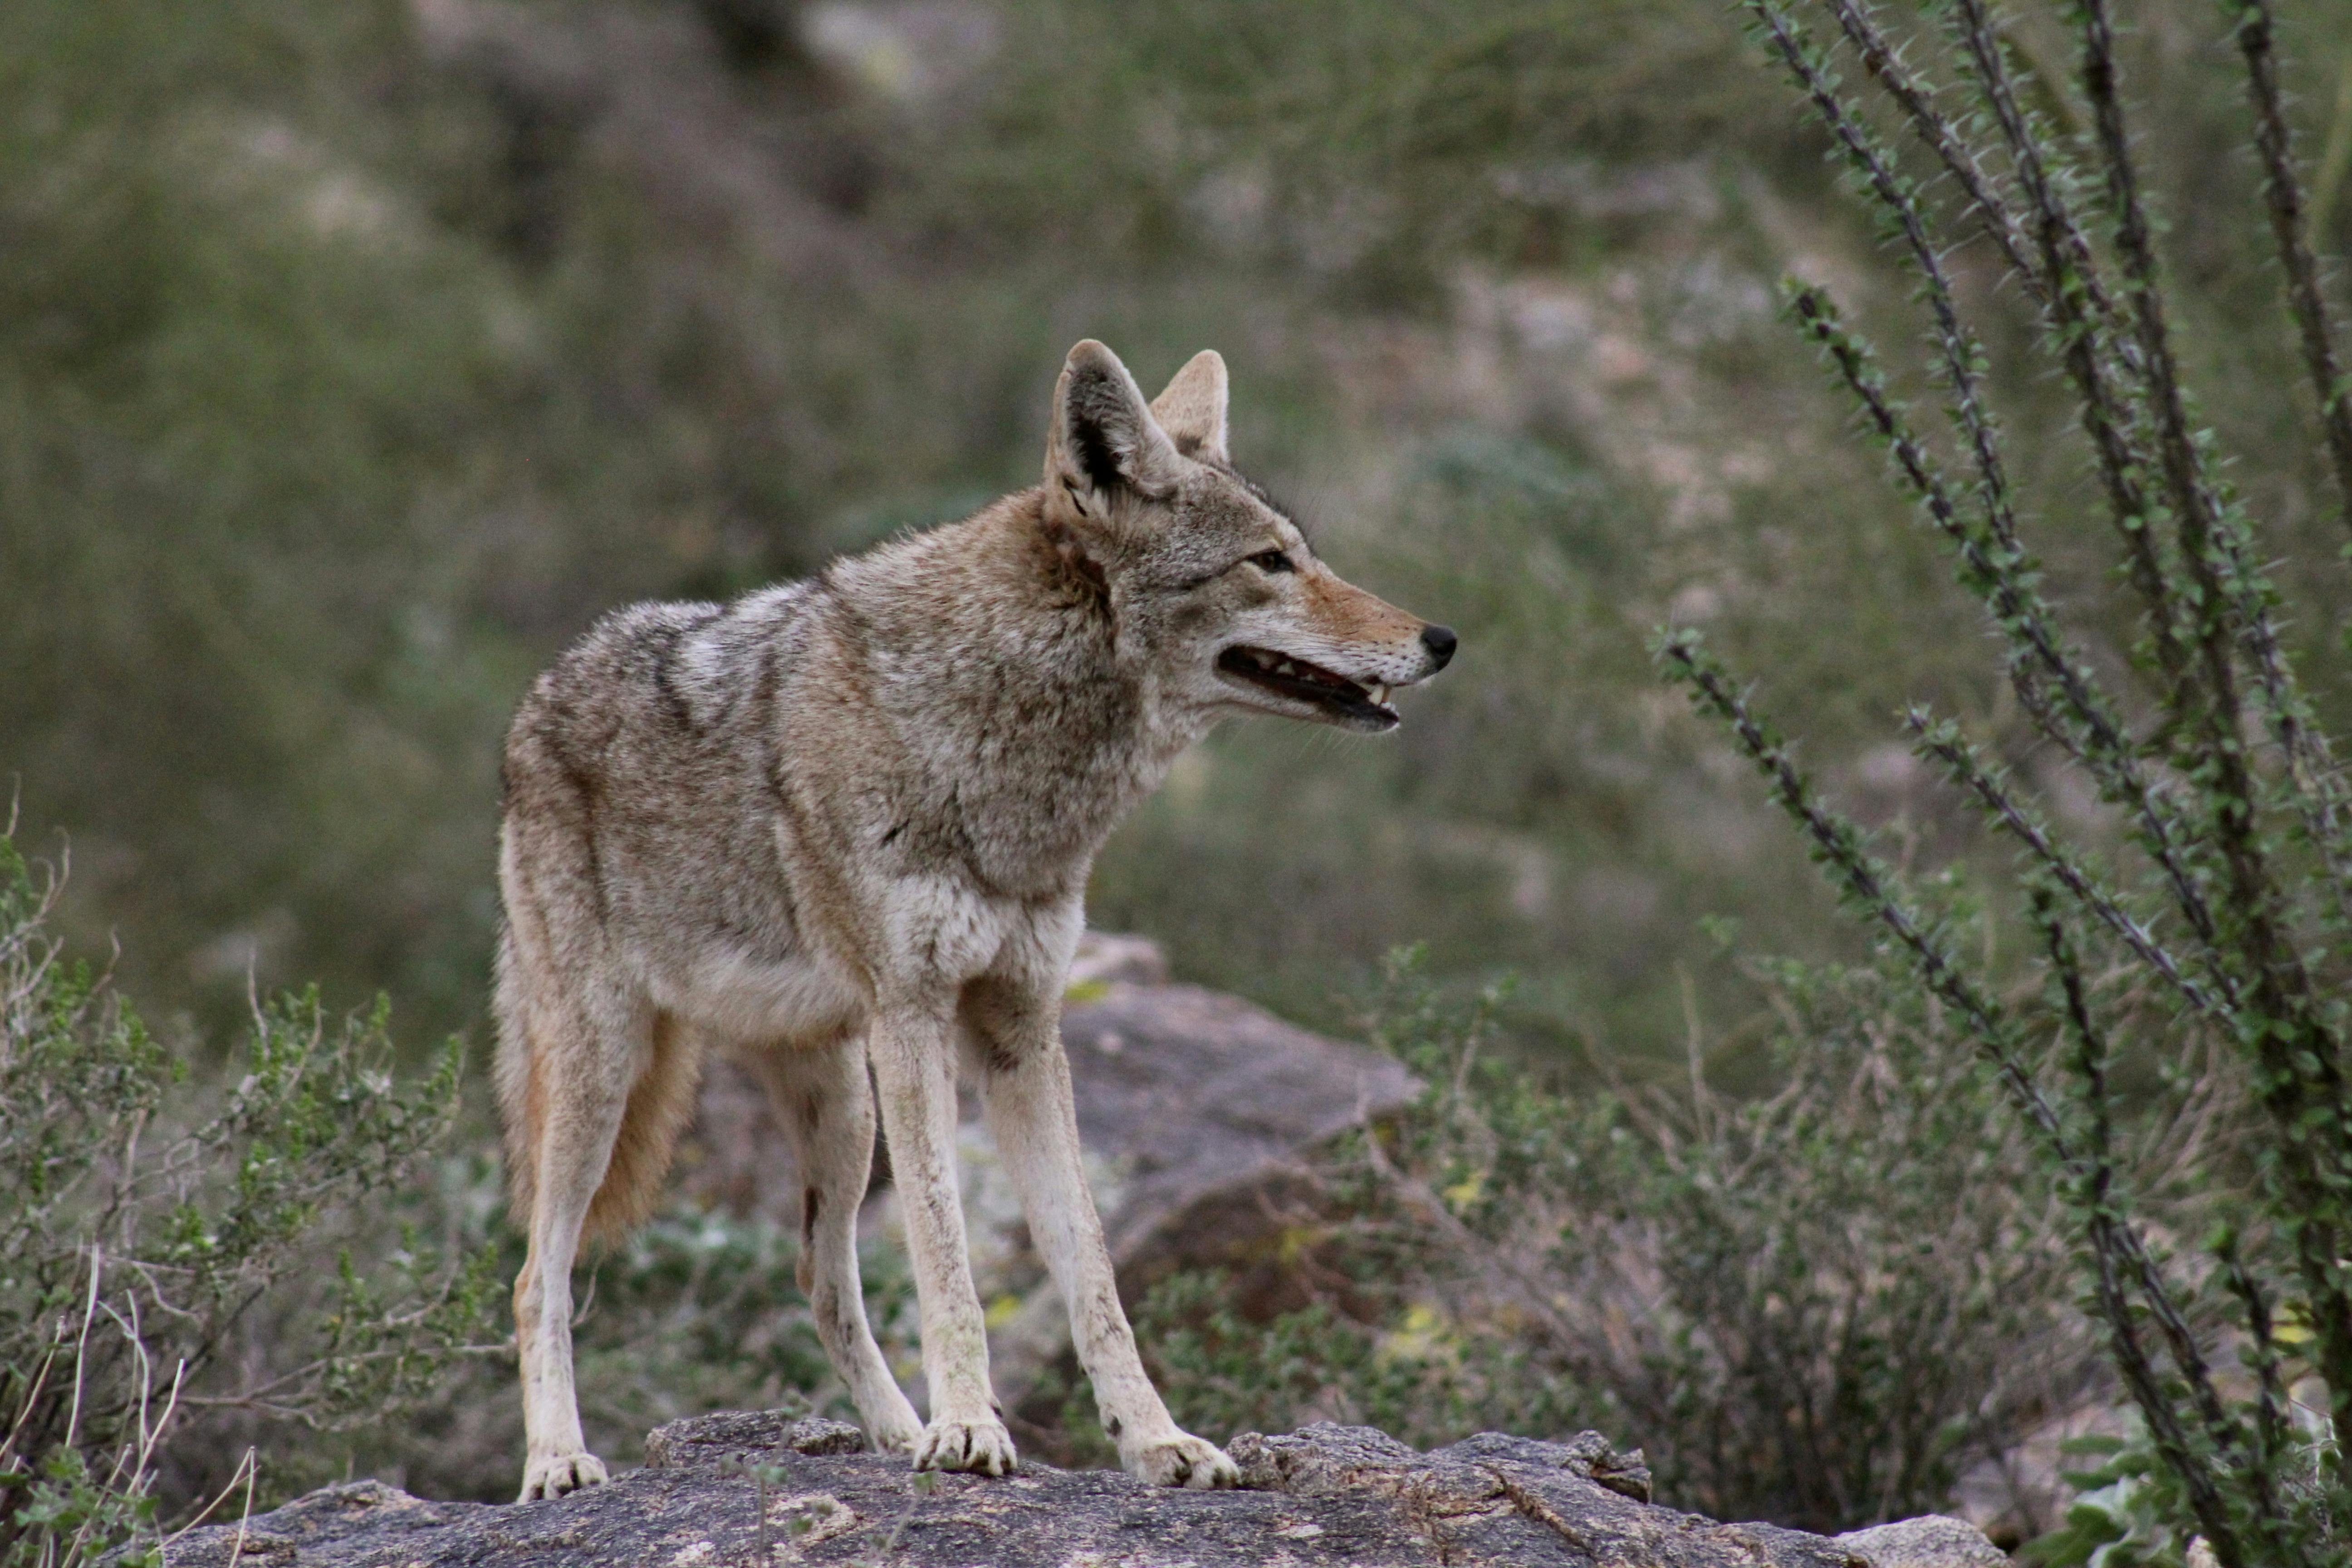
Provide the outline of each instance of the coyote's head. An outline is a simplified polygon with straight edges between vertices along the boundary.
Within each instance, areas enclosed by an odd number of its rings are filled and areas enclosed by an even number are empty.
[[[1072,349],[1057,384],[1045,461],[1044,510],[1046,530],[1073,569],[1108,597],[1122,648],[1144,654],[1159,674],[1164,697],[1203,712],[1254,710],[1380,732],[1400,722],[1388,692],[1431,677],[1449,661],[1457,642],[1453,631],[1423,621],[1342,580],[1317,559],[1296,523],[1229,463],[1226,447],[1227,371],[1213,350],[1197,354],[1149,405],[1122,363],[1104,345],[1089,339]]]

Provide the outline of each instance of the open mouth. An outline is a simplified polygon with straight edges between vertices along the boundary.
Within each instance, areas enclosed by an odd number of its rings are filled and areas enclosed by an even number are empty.
[[[1297,657],[1259,648],[1237,646],[1226,648],[1216,660],[1222,674],[1291,700],[1309,704],[1352,723],[1383,730],[1399,722],[1399,715],[1387,702],[1389,689],[1384,685],[1367,687]]]

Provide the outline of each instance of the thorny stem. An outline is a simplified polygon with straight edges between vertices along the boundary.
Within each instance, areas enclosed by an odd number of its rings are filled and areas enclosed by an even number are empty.
[[[1908,187],[1838,95],[1783,11],[1767,5],[1762,10],[1774,44],[1905,242],[1933,318],[1942,369],[1979,479],[1979,497],[1989,529],[2007,559],[1984,563],[1984,574],[1999,582],[2006,566],[2011,574],[2025,563],[2013,514],[2011,489],[1992,419],[1985,408],[1980,384],[1981,346],[1960,321],[1948,275]],[[2080,678],[2046,632],[2035,649],[2063,680],[2074,677],[2067,690],[2088,723],[2105,724],[2103,706],[2082,692]],[[2013,597],[2013,584],[2000,584]]]
[[[2055,1162],[2075,1183],[2118,1362],[2214,1551],[2225,1564],[2308,1560],[2302,1528],[2280,1505],[2270,1468],[2284,1441],[2273,1357],[2248,1426],[2222,1406],[2194,1335],[2111,1186],[2104,1045],[2057,900],[2062,893],[2234,1040],[2257,1068],[2258,1094],[2280,1133],[2262,1180],[2295,1266],[2337,1432],[2352,1430],[2352,1267],[2343,1260],[2352,1186],[2352,1117],[2332,995],[2318,989],[2293,921],[2305,891],[2335,937],[2352,928],[2352,802],[2284,653],[2243,504],[2217,478],[2210,433],[2196,429],[2166,319],[2153,231],[2126,127],[2109,0],[2074,0],[2081,71],[2064,139],[2026,110],[1992,0],[1949,0],[1939,8],[1978,111],[1955,121],[1875,23],[1868,0],[1820,0],[1872,79],[1906,117],[2040,310],[2045,345],[2072,382],[2131,584],[2148,613],[2147,653],[2163,682],[2158,737],[2144,746],[2111,719],[2041,596],[1983,395],[1980,344],[1960,325],[1936,229],[1917,195],[1790,16],[1791,0],[1747,0],[1919,276],[1948,409],[1978,479],[1963,511],[1859,341],[1843,331],[1820,290],[1792,290],[1791,313],[1836,365],[2005,637],[2011,684],[2041,731],[2067,748],[2126,811],[2205,955],[2192,974],[2067,851],[1951,728],[1914,713],[1914,736],[2035,859],[2030,880],[2062,1001],[2054,1005],[2094,1097],[2087,1166],[2024,1068],[2023,1034],[1948,951],[1944,935],[1898,899],[1853,826],[1819,806],[1784,750],[1688,636],[1667,638],[1660,656],[1733,731],[1850,900],[1894,935],[1931,995],[1958,1015]],[[2352,395],[2336,358],[2277,82],[2270,0],[2225,0],[2247,68],[2271,221],[2348,521],[2352,520]],[[2319,864],[2292,899],[2263,821],[2270,810],[2289,813]],[[2271,1309],[2261,1281],[2245,1270],[2227,1280],[2267,1355]],[[2250,696],[2285,766],[2274,780],[2256,769],[2244,726]],[[2095,164],[2103,251],[2074,212],[2082,166]],[[2141,1338],[2153,1325],[2180,1376],[2158,1377]],[[2321,1458],[2340,1506],[2344,1466],[2332,1449]],[[2179,770],[2178,784],[2151,788],[2158,753]],[[2121,287],[2102,282],[2103,253]]]
[[[2241,710],[2212,548],[2221,510],[2210,486],[2188,417],[2172,351],[2149,226],[2141,199],[2118,90],[2112,32],[2103,0],[2078,0],[2084,36],[2082,83],[2091,104],[2107,184],[2107,195],[2148,398],[2157,426],[2158,460],[2179,528],[2182,561],[2197,589],[2189,619],[2205,681],[2207,731],[2218,747],[2223,786],[2232,799],[2252,799],[2251,784],[2235,734]],[[2241,886],[2241,897],[2262,897],[2255,888]]]
[[[2095,1288],[2119,1371],[2147,1419],[2151,1435],[2177,1473],[2201,1476],[2204,1468],[2194,1462],[2189,1440],[2144,1344],[2130,1303],[2124,1273],[2116,1265],[2114,1236],[2123,1218],[2115,1199],[2106,1042],[2091,1012],[2078,956],[2046,886],[2034,888],[2031,913],[2042,936],[2045,954],[2060,983],[2067,1036],[2074,1043],[2075,1070],[2082,1080],[2089,1145],[2073,1174],[2096,1262]],[[2221,1561],[2233,1563],[2240,1555],[2232,1530],[2214,1538],[2211,1515],[2227,1513],[2216,1491],[2197,1509]],[[2193,1381],[2210,1399],[2212,1388],[2200,1361]],[[2223,1420],[2217,1411],[2208,1415],[2209,1426]],[[2168,1334],[2178,1357],[2181,1343]]]
[[[2320,416],[2348,528],[2352,528],[2352,390],[2342,378],[2333,340],[2333,330],[2309,237],[2305,193],[2294,160],[2290,128],[2284,114],[2274,55],[2274,25],[2269,0],[2237,0],[2236,38],[2247,65],[2249,95],[2254,110],[2256,147],[2264,171],[2264,195],[2282,266],[2289,307],[2297,326],[2305,364],[2317,397]]]
[[[1783,744],[1754,716],[1744,698],[1732,690],[1722,668],[1701,654],[1696,634],[1685,632],[1666,638],[1659,652],[1698,700],[1731,728],[1744,754],[1766,775],[1772,795],[1812,841],[1816,857],[1832,868],[1843,893],[1879,920],[1909,954],[1930,990],[1960,1016],[2046,1146],[2064,1163],[2072,1163],[2072,1148],[2060,1118],[2021,1063],[1999,1005],[1956,963],[1914,912],[1889,891],[1880,867],[1864,852],[1854,826],[1822,807]]]
[[[2310,241],[2303,186],[2296,171],[2276,69],[2273,21],[2268,0],[2237,0],[2236,38],[2245,60],[2267,203],[2290,311],[2295,321],[2347,528],[2352,528],[2352,385],[2342,374],[2334,342],[2334,329]],[[2348,879],[2337,830],[2339,801],[2336,782],[2324,740],[2311,725],[2303,705],[2294,697],[2273,639],[2263,636],[2253,646],[2277,727],[2303,798],[2315,803],[2305,826],[2326,860],[2340,919],[2347,914],[2343,891]]]
[[[2344,1111],[2332,1037],[2313,1012],[2300,958],[2283,934],[2277,891],[2255,824],[2256,786],[2237,733],[2238,696],[2227,608],[2237,608],[2265,698],[2265,710],[2292,768],[2307,835],[2330,866],[2329,889],[2340,910],[2348,877],[2339,858],[2333,767],[2278,653],[2266,609],[2190,435],[2154,278],[2154,256],[2127,153],[2103,11],[2087,5],[2084,79],[2104,148],[2133,310],[2135,359],[2156,417],[2163,471],[2179,523],[2194,646],[2163,654],[2174,677],[2172,710],[2185,719],[2190,690],[2203,687],[2203,750],[2213,771],[2213,827],[2235,924],[2247,941],[2258,1011],[2294,1026],[2291,1044],[2263,1030],[2274,1113],[2292,1127],[2314,1093],[2329,1110]],[[1915,201],[1843,102],[1782,9],[1767,0],[1752,0],[1774,43],[1912,252],[1932,312],[1954,405],[1978,461],[1991,549],[1968,534],[1916,440],[1901,428],[1875,380],[1843,346],[1817,300],[1798,300],[1799,316],[1834,355],[1908,478],[1951,537],[2006,632],[2059,679],[2078,721],[2092,724],[2091,744],[2069,746],[2140,815],[2139,833],[2222,975],[2231,950],[2138,773],[2129,746],[2104,743],[2099,711],[2070,687],[2074,668],[2039,618],[2011,618],[2021,596],[2011,585],[2023,564],[1990,421],[1981,412],[1974,343],[1958,329],[1948,286]],[[2086,240],[2061,203],[2028,119],[2015,107],[1994,26],[1981,0],[1958,0],[1962,36],[2039,215],[2051,305],[2062,314],[2095,297],[2097,315],[2109,315]],[[2342,1301],[2330,1256],[2333,1228],[2315,1214],[2299,1230],[2316,1302]],[[2092,321],[2060,335],[2091,416],[2103,384]],[[2139,577],[2169,593],[2145,510],[2118,515]],[[2326,1177],[2299,1158],[2285,1173],[2311,1209]],[[1865,54],[1885,46],[1848,0],[1841,22]],[[2015,684],[2040,721],[2035,681],[2013,652]],[[2352,1320],[2347,1322],[2336,1368],[2352,1373]],[[2114,421],[2093,417],[2095,439],[2103,427],[2122,439]],[[2070,305],[2068,267],[2084,282]],[[2172,634],[2158,605],[2159,644]],[[1941,122],[1923,127],[1933,143]],[[2126,468],[2122,489],[2137,486]]]
[[[2305,705],[2278,643],[2269,612],[2267,585],[2250,561],[2243,522],[2210,480],[2200,434],[2191,429],[2170,340],[2153,238],[2131,153],[2106,0],[2077,0],[2083,36],[2082,82],[2093,110],[2115,231],[2157,434],[2161,469],[2174,506],[2181,557],[2195,593],[2184,596],[2204,682],[2205,760],[2219,773],[2219,791],[2227,800],[2251,803],[2258,797],[2240,738],[2241,711],[2232,644],[2242,640],[2263,693],[2264,715],[2293,773],[2306,836],[2326,862],[2338,915],[2347,912],[2342,891],[2352,868],[2344,857],[2339,791],[2326,742],[2309,723]],[[2282,1016],[2300,1015],[2309,1003],[2309,983],[2293,946],[2281,939],[2278,896],[2250,812],[2221,811],[2215,823],[2235,901],[2259,967],[2271,976]],[[2279,153],[2284,180],[2294,186],[2281,125]],[[2294,213],[2288,213],[2286,235],[2295,237]],[[2276,203],[2280,170],[2269,181]]]
[[[2111,1232],[2125,1222],[2113,1193],[2112,1133],[2106,1068],[2111,1053],[2091,1009],[2078,952],[2045,885],[2032,889],[2032,915],[2042,932],[2050,967],[2060,982],[2065,1033],[2073,1041],[2090,1123],[2090,1146],[2074,1176],[2085,1184],[2082,1200],[2089,1220]],[[2160,1274],[2143,1248],[2124,1249],[2147,1306],[2175,1360],[2213,1451],[2240,1468],[2252,1497],[2251,1521],[2265,1549],[2262,1561],[2284,1563],[2301,1555],[2294,1542],[2281,1534],[2278,1500],[2260,1434],[2251,1457],[2223,1405],[2204,1356]],[[2103,1301],[2117,1336],[2117,1360],[2137,1392],[2151,1370],[2138,1347],[2127,1307],[2119,1314],[2105,1296]],[[2230,1562],[2216,1537],[2216,1555]]]
[[[1959,321],[1948,279],[1911,190],[1834,89],[1834,84],[1784,9],[1770,0],[1751,0],[1772,42],[1908,248],[1931,314],[1951,402],[1979,474],[1979,494],[1991,543],[1969,536],[1948,500],[1932,496],[1929,467],[1916,440],[1899,435],[1875,378],[1855,376],[1856,355],[1842,352],[1818,289],[1798,298],[1799,316],[1836,356],[1916,489],[1960,549],[1975,589],[1987,598],[2013,648],[2021,642],[2058,682],[2076,721],[2089,732],[2083,742],[2047,722],[2043,726],[2135,809],[2145,843],[2166,872],[2185,911],[2219,963],[2215,925],[2138,768],[2133,747],[2049,624],[2048,613],[2022,587],[2032,564],[2019,540],[2008,478],[1980,385],[1981,348]],[[2313,837],[2324,847],[2332,841],[2333,821],[2313,824]],[[2021,695],[2032,697],[2032,682],[2012,654]],[[2148,546],[2147,531],[2125,528],[2137,546]],[[1997,69],[1998,46],[1987,41],[1982,52]],[[2151,553],[2146,565],[2161,584],[2161,567]],[[1858,16],[1846,29],[1851,37],[1867,22]],[[2029,700],[2028,710],[2042,720],[2042,706]],[[2094,278],[2084,252],[2084,277]]]
[[[2186,973],[2144,923],[2122,908],[2115,895],[2094,880],[2087,870],[2058,847],[2045,827],[1986,765],[1952,724],[1934,722],[1926,708],[1913,707],[1904,721],[1919,749],[1941,762],[1954,782],[1976,798],[1986,813],[2025,846],[2070,895],[2204,1015],[2224,1023],[2236,1001],[2234,980],[2226,971],[2216,970],[2212,979],[2222,993],[2218,996]]]
[[[1931,313],[1955,416],[1968,437],[1990,532],[2010,574],[2029,572],[1997,436],[1979,385],[1983,349],[1961,324],[1948,276],[1911,190],[1843,98],[1785,10],[1763,0],[1754,5],[1783,59],[1906,245]],[[2305,707],[2282,660],[2258,587],[2244,571],[2244,549],[2227,552],[2227,575],[2250,628],[2249,638],[2265,690],[2265,710],[2303,788],[2295,798],[2310,806],[2305,830],[2334,870],[2338,887],[2352,879],[2352,866],[2342,860],[2332,765],[2325,743],[2305,719]],[[1912,114],[1912,121],[1980,205],[2012,264],[2023,264],[2000,198],[1989,192],[1975,157],[1935,112],[1920,84],[1905,72],[1855,0],[1825,0],[1864,61],[1880,61],[1872,72]],[[2106,740],[2120,731],[2101,709],[2082,700],[2069,659],[2053,669],[2095,743],[2114,755],[2132,749]],[[2115,315],[2077,226],[2061,214],[2068,254],[2077,258],[2093,318],[2110,323]],[[2131,544],[2148,554],[2135,571],[2164,577],[2146,527],[2136,531],[2123,521]],[[2234,679],[2223,643],[2220,671],[2206,668],[2209,683],[2225,692]],[[2148,353],[2142,352],[2171,386],[2171,355]],[[1980,41],[1988,68],[2000,68],[2000,46]],[[2033,127],[2019,114],[2015,132],[2029,145]],[[2218,605],[2218,593],[2207,583],[2196,605]],[[2099,366],[2095,347],[2083,361],[2092,374]],[[2068,736],[2054,736],[2082,758],[2082,748]],[[2047,307],[2056,300],[2052,289],[2036,289]],[[2203,500],[2219,507],[2206,486]],[[2176,697],[2189,690],[2176,679]]]
[[[2287,1436],[2282,1411],[2288,1400],[2279,1374],[2279,1359],[2271,1304],[2260,1283],[2239,1258],[2235,1237],[2227,1237],[2216,1250],[2224,1285],[2237,1300],[2249,1333],[2244,1357],[2256,1373],[2256,1392],[2253,1405],[2255,1462],[2251,1468],[2253,1474],[2267,1479],[2279,1457],[2287,1451]],[[2269,1506],[2277,1508],[2275,1498]]]
[[[1831,357],[1933,521],[1959,551],[1972,587],[1986,598],[2005,633],[2058,683],[2086,737],[2084,743],[2071,742],[2057,715],[2051,712],[2038,680],[2028,679],[2013,657],[2019,694],[2046,732],[2061,739],[2132,812],[2140,841],[2164,874],[2177,903],[2219,968],[2218,927],[2194,871],[2178,842],[2161,795],[2141,772],[2136,751],[2052,625],[2047,610],[2020,579],[2014,556],[2001,563],[1966,522],[1923,445],[1895,409],[1864,346],[1843,329],[1822,289],[1801,289],[1790,303],[1800,321]]]
[[[2057,1166],[2079,1183],[2091,1167],[2026,1065],[2021,1042],[2000,1005],[1961,969],[1927,923],[1893,891],[1881,867],[1865,851],[1856,827],[1822,805],[1781,742],[1758,719],[1716,662],[1701,654],[1696,635],[1685,632],[1664,638],[1658,653],[1700,703],[1730,727],[1743,753],[1766,775],[1771,794],[1813,843],[1816,857],[1829,868],[1847,899],[1874,918],[1905,950],[1927,989],[1961,1017],[1971,1038]],[[2135,1287],[2163,1332],[2180,1374],[2193,1387],[2211,1381],[2195,1341],[2137,1229],[2122,1215],[2085,1214],[2086,1231],[2098,1268],[2103,1311],[2119,1336],[2135,1335],[2128,1292]],[[2241,1553],[2231,1510],[2206,1468],[2192,1462],[2192,1443],[2151,1369],[2150,1382],[2133,1390],[2160,1443],[2168,1445],[2199,1521],[2224,1568],[2240,1568],[2250,1561]],[[2218,1399],[2200,1410],[2209,1440],[2226,1454],[2234,1447],[2225,1414],[2215,1426]],[[2134,1336],[2128,1346],[2143,1365],[2147,1359]],[[2131,1369],[2119,1342],[2119,1363],[2129,1379]]]
[[[2080,0],[2083,87],[2092,107],[2125,273],[2159,430],[2162,467],[2179,514],[2181,554],[2200,602],[2192,623],[2205,686],[2200,761],[2211,773],[2213,830],[2228,880],[2232,913],[2247,953],[2253,1045],[2265,1070],[2263,1099],[2287,1136],[2278,1174],[2301,1219],[2294,1228],[2295,1248],[2318,1322],[2320,1359],[2339,1430],[2352,1430],[2352,1295],[2345,1289],[2335,1215],[2347,1176],[2340,1159],[2313,1150],[2307,1124],[2315,1111],[2341,1128],[2351,1121],[2336,1039],[2318,1012],[2303,961],[2284,929],[2282,901],[2256,823],[2258,793],[2245,755],[2226,607],[2235,598],[2286,756],[2298,770],[2296,796],[2329,819],[2309,825],[2315,847],[2333,859],[2332,769],[2323,751],[2298,745],[2300,700],[2287,681],[2256,590],[2249,586],[2231,523],[2209,483],[2188,419],[2167,327],[2155,254],[2125,124],[2106,0]]]
[[[2094,107],[2132,305],[2130,333],[2119,345],[2153,412],[2159,468],[2168,489],[2194,592],[2180,595],[2169,587],[2152,512],[2137,477],[2147,464],[2126,432],[2132,422],[2127,399],[2121,424],[2105,383],[2095,322],[2121,333],[2124,325],[2101,288],[2095,256],[2050,174],[2032,123],[2019,109],[1986,0],[1958,0],[1958,32],[2038,215],[2048,284],[2044,297],[2108,484],[2111,511],[2126,540],[2132,580],[2151,605],[2153,645],[2170,688],[2167,706],[2178,715],[2189,707],[2191,665],[2200,665],[2208,690],[2208,737],[2235,749],[2236,681],[2221,606],[2234,605],[2263,691],[2265,714],[2294,774],[2307,837],[2329,864],[2330,889],[2340,910],[2352,867],[2344,858],[2338,792],[2324,739],[2312,728],[2269,619],[2265,589],[2209,481],[2188,421],[2155,279],[2154,254],[2116,95],[2111,36],[2100,5],[2084,5],[2084,89]],[[2176,615],[2189,617],[2197,646],[2192,651],[2174,624]],[[2069,278],[2077,279],[2086,313],[2069,300]]]
[[[2168,689],[2177,695],[2188,677],[2189,658],[2174,628],[2178,607],[2166,572],[2141,478],[2148,465],[2132,437],[2129,398],[2112,384],[2106,342],[2117,315],[2102,285],[2091,247],[2049,171],[2033,127],[2018,102],[1995,27],[1982,0],[1955,0],[1956,34],[2005,142],[2034,216],[2033,237],[2040,254],[2044,316],[2080,401],[2083,424],[2096,456],[2111,516],[2126,551],[2130,579],[2147,607],[2151,647]],[[2131,345],[2116,345],[2130,362]]]
[[[1981,156],[1934,104],[1935,89],[1909,69],[1861,0],[1822,0],[1860,58],[1867,74],[1902,110],[1921,140],[1955,180],[1988,237],[1993,241],[2035,305],[2046,313],[2052,309],[2051,279],[2029,255],[2035,244],[1998,187],[1998,178],[1985,168]],[[2092,317],[2103,321],[2113,319],[2115,310],[2095,273],[2081,279]]]

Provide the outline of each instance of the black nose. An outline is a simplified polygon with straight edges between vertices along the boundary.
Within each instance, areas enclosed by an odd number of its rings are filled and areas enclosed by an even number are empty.
[[[1434,659],[1437,668],[1442,669],[1450,660],[1457,646],[1458,638],[1452,629],[1443,626],[1433,625],[1425,626],[1420,635],[1420,639]]]

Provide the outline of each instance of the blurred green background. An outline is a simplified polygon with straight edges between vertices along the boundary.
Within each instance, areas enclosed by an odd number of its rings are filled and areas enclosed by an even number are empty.
[[[637,597],[732,594],[1031,481],[1061,355],[1081,335],[1109,341],[1150,388],[1203,345],[1232,363],[1236,458],[1296,507],[1340,572],[1463,633],[1464,654],[1384,740],[1238,724],[1200,749],[1108,848],[1092,888],[1096,923],[1161,937],[1181,973],[1336,1028],[1391,944],[1426,940],[1436,976],[1463,986],[1516,970],[1509,1032],[1537,1058],[1588,1044],[1639,1069],[1752,1006],[1700,921],[1736,917],[1752,950],[1820,955],[1853,942],[1751,779],[1651,676],[1642,642],[1656,624],[1701,624],[1812,746],[1808,759],[1905,858],[1986,854],[1896,740],[1889,714],[1930,697],[2042,777],[1966,604],[1774,310],[1781,273],[1831,280],[1865,323],[1899,321],[1904,286],[1837,191],[1821,143],[1718,0],[1576,3],[621,0],[23,0],[0,30],[0,773],[16,781],[26,848],[72,856],[68,929],[150,1013],[213,1036],[263,986],[317,977],[339,1007],[388,989],[413,1046],[454,1029],[484,1045],[499,739],[527,680],[599,612]],[[2149,0],[2125,46],[2153,149],[2191,357],[2299,602],[2347,612],[2307,447],[2250,395],[2293,383],[2217,10],[2200,0]],[[2028,522],[2062,598],[2097,587],[2081,449],[2049,384],[2000,389],[2043,512]],[[2284,8],[2330,249],[2352,238],[2342,185],[2352,137],[2352,0]],[[1980,252],[1954,263],[1995,338],[2026,325]],[[2063,56],[2053,21],[2029,11],[2011,29],[2021,59]],[[2293,627],[2308,661],[2337,665],[2340,626],[2316,616]],[[2129,627],[2086,626],[2095,656],[2113,663]]]

